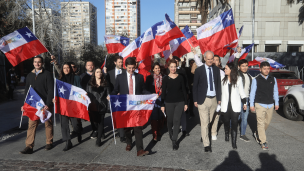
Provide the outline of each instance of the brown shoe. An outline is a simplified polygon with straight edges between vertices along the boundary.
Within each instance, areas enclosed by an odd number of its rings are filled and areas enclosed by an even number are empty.
[[[130,146],[132,145],[127,145],[126,147],[126,151],[130,151],[132,147]]]
[[[150,153],[148,152],[150,151],[148,151],[141,150],[137,152],[137,156],[144,156]]]

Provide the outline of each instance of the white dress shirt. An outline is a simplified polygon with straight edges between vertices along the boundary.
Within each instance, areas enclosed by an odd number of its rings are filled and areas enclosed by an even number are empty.
[[[207,96],[216,96],[215,87],[214,82],[214,78],[213,71],[212,67],[210,67],[211,69],[211,73],[213,78],[212,79],[212,83],[209,82],[209,65],[208,67],[205,63],[205,68],[207,77],[208,87],[207,92]],[[210,90],[210,84],[213,84],[213,91]]]
[[[133,86],[133,94],[132,95],[136,95],[135,94],[135,76],[136,75],[132,74]],[[127,77],[128,85],[128,89],[129,91],[130,79],[130,75],[127,71]],[[131,94],[129,92],[130,96]]]
[[[117,76],[118,75],[122,73],[122,69],[117,69],[115,66],[115,80]]]

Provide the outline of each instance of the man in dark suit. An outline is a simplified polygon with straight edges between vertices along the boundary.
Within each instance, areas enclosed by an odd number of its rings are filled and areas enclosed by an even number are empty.
[[[195,70],[193,86],[193,97],[194,105],[198,108],[200,117],[201,125],[201,134],[204,146],[205,152],[212,152],[210,144],[209,135],[209,125],[212,120],[213,116],[218,104],[220,104],[221,100],[221,81],[220,72],[219,68],[213,65],[213,61],[214,55],[212,51],[206,51],[204,55],[205,64],[199,67]]]
[[[116,55],[114,60],[115,68],[109,71],[110,72],[106,72],[106,67],[104,71],[106,73],[107,73],[107,79],[110,84],[111,91],[112,89],[113,91],[117,76],[125,72],[125,69],[123,69],[123,58],[120,56]],[[118,132],[120,137],[120,141],[124,143],[126,142],[124,130],[125,129],[121,128],[117,130],[119,131]]]
[[[134,72],[136,67],[136,62],[134,58],[130,57],[126,59],[125,63],[127,70],[127,72],[123,72],[123,73],[117,76],[115,84],[114,89],[111,94],[113,95],[117,95],[118,94],[123,95],[128,94],[133,95],[150,94],[145,88],[144,79],[142,75]],[[130,128],[124,128],[125,132],[127,145],[126,147],[126,151],[130,151],[132,147],[132,137],[131,130],[133,129],[135,137],[135,142],[137,150],[137,156],[143,156],[149,154],[149,152],[148,151],[144,151],[143,144],[143,136],[142,127],[132,127]]]

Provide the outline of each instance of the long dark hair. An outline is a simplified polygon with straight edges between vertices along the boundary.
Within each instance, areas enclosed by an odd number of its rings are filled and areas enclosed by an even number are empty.
[[[158,62],[154,62],[151,67],[151,74],[154,74],[154,71],[153,71],[156,66],[159,66],[160,70],[160,75],[164,75],[162,74],[162,70],[160,64]]]
[[[63,70],[64,66],[64,65],[68,65],[70,69],[70,74],[74,74],[73,70],[69,62],[65,62],[65,64],[64,62],[61,68],[61,71],[59,76],[59,80],[61,80],[64,74]]]
[[[96,78],[95,74],[96,70],[97,70],[100,69],[101,71],[102,72],[102,69],[100,68],[96,68],[96,69],[95,68],[91,77],[91,79],[89,83],[89,85],[91,85],[93,87],[98,87],[97,83],[96,82]],[[104,73],[102,73],[101,79],[101,81],[100,86],[104,86],[103,87],[107,85],[107,82],[104,76]]]
[[[237,84],[238,74],[236,67],[235,68],[233,63],[228,63],[227,65],[230,69],[231,70],[230,77],[230,82],[232,86],[235,86]],[[225,75],[224,79],[223,77],[223,83],[225,84],[228,80],[228,75]]]

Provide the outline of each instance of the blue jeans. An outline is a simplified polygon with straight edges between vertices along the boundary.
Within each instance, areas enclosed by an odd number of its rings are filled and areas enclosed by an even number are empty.
[[[245,135],[246,130],[247,126],[247,122],[249,111],[250,110],[249,107],[249,100],[250,99],[246,98],[247,105],[247,109],[248,110],[244,111],[243,106],[244,105],[242,102],[241,107],[242,105],[241,110],[241,112],[239,116],[239,121],[241,118],[241,126],[240,124],[241,131],[241,135]]]

